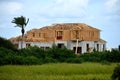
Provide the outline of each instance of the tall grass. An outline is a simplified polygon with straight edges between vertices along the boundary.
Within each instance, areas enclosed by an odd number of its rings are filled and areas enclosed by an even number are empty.
[[[57,63],[55,64],[51,64],[37,65],[27,66],[11,65],[0,66],[0,80],[111,80],[110,78],[113,72],[113,70],[116,65],[117,64],[113,63],[110,65],[104,65],[97,63],[89,63],[75,64],[61,63]]]

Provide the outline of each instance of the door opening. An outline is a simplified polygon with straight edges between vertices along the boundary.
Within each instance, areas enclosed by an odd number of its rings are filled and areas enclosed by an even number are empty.
[[[63,43],[59,43],[58,46],[58,48],[64,48],[64,44]]]
[[[77,53],[77,54],[81,54],[82,52],[82,47],[77,47]],[[76,47],[73,47],[73,50],[75,53]]]

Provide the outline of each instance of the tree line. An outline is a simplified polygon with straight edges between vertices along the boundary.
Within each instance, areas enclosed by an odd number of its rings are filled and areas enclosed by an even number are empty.
[[[57,46],[53,46],[52,48],[45,50],[38,47],[37,46],[31,47],[20,49],[19,50],[15,48],[13,44],[9,41],[3,38],[0,38],[0,65],[5,65],[10,64],[15,65],[13,64],[18,65],[30,65],[37,64],[54,63],[61,62],[74,63],[91,62],[98,62],[105,63],[116,62],[120,62],[120,50],[118,49],[110,51],[99,52],[95,51],[90,53],[86,53],[79,55],[74,54],[74,51],[73,50],[69,50],[66,48],[58,48]]]

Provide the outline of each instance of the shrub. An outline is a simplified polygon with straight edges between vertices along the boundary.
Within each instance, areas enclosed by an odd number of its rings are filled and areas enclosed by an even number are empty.
[[[68,58],[66,61],[66,62],[71,63],[82,63],[83,61],[83,59],[81,58]]]
[[[46,63],[56,63],[57,61],[57,60],[50,57],[46,57],[43,62]]]
[[[73,61],[75,63],[82,63],[83,61],[83,59],[81,58],[74,58]]]
[[[13,60],[14,60],[15,52],[9,49],[2,47],[0,47],[0,65],[11,64],[12,64]]]
[[[109,51],[102,52],[101,60],[105,60],[111,62],[120,62],[120,51],[116,50],[112,50],[111,52]]]
[[[83,61],[90,62],[100,62],[101,64],[105,64],[109,65],[111,61],[112,62],[120,62],[120,51],[118,50],[107,51],[101,52],[95,51],[91,53],[86,53],[79,55],[75,55],[73,50],[68,50],[68,49],[64,47],[65,48],[58,48],[57,46],[53,46],[53,47],[47,50],[42,49],[36,46],[27,48],[25,48],[18,50],[14,50],[14,48],[13,44],[12,44],[8,41],[2,38],[0,38],[1,42],[0,43],[0,65],[10,64],[29,65],[35,64],[50,63],[60,62],[77,63],[82,63]]]
[[[15,56],[11,54],[7,55],[6,55],[4,59],[4,64],[14,64],[15,59],[14,58]]]
[[[100,62],[102,63],[100,64],[104,65],[108,65],[112,64],[108,61],[104,60]]]
[[[117,80],[115,79],[120,80],[120,64],[116,66],[113,73],[111,77],[112,79],[113,80]]]
[[[101,53],[99,52],[94,52],[92,53],[85,53],[80,55],[80,58],[83,58],[84,61],[91,62],[100,62],[101,58]]]
[[[48,50],[47,52],[47,56],[57,60],[59,62],[65,62],[66,60],[66,59],[75,57],[75,55],[73,51],[71,50],[69,50],[65,48],[59,48],[55,47],[53,48]]]
[[[13,50],[17,50],[13,44],[8,40],[1,37],[0,38],[0,47],[2,47]]]
[[[24,63],[24,59],[26,59],[22,56],[14,56],[14,59],[13,64],[17,65],[15,64],[19,65],[23,65]]]
[[[24,58],[24,64],[27,65],[40,64],[41,64],[40,60],[37,58],[33,56],[28,56]]]

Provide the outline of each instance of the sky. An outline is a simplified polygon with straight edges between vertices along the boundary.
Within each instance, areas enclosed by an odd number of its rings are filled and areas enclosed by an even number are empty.
[[[101,30],[100,37],[105,40],[107,41],[107,47],[111,47],[114,48],[118,47],[119,44],[120,46],[120,0],[0,0],[0,37],[3,37],[8,39],[12,37],[15,37],[21,35],[21,30],[19,27],[15,27],[14,28],[15,24],[11,23],[14,17],[25,16],[25,17],[30,19],[29,23],[28,24],[25,28],[26,31],[28,31],[34,28],[36,28],[38,29],[42,27],[47,26],[58,23],[84,23]]]

